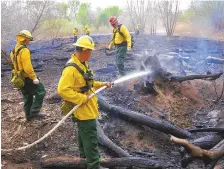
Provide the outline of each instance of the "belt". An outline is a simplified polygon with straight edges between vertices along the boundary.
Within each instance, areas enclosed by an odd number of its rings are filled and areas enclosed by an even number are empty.
[[[127,46],[127,41],[125,41],[119,44],[115,44],[115,46],[119,47],[122,46]]]

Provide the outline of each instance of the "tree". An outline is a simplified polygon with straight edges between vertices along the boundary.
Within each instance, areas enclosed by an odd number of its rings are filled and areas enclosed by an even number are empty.
[[[90,17],[89,12],[90,4],[86,3],[82,3],[79,8],[78,13],[77,12],[76,18],[78,22],[79,23],[83,25],[81,26],[84,26],[89,25],[90,21]]]
[[[30,30],[32,34],[33,33],[38,29],[43,22],[46,15],[48,15],[48,9],[51,5],[55,4],[54,3],[47,1],[31,1],[26,0],[22,1],[8,1],[10,2],[5,1],[1,1],[2,15],[2,22],[1,20],[2,26],[2,36],[4,40],[8,41],[13,39],[17,33],[24,29]]]
[[[122,12],[122,10],[117,6],[110,6],[112,7],[108,7],[103,10],[100,11],[97,18],[99,22],[99,24],[106,25],[104,26],[108,26],[110,25],[108,20],[111,15],[116,16],[118,17]]]
[[[76,15],[78,10],[80,6],[80,2],[77,0],[69,0],[68,3],[68,18],[71,20],[76,19]]]
[[[159,9],[162,20],[166,30],[167,37],[173,36],[173,35],[175,28],[177,20],[177,19],[179,12],[179,2],[177,1],[164,1],[159,4]]]
[[[214,30],[219,31],[223,31],[224,29],[224,8],[224,2],[222,1],[203,1],[199,2],[192,2],[191,9],[192,10],[195,12],[195,17],[194,19],[198,21],[202,21],[203,24],[206,24],[206,26],[214,28]]]
[[[157,22],[157,18],[156,7],[157,3],[152,1],[140,0],[132,1],[134,0],[127,0],[127,10],[131,19],[134,30],[135,29],[137,24],[140,24],[140,29],[143,33],[147,22],[149,21],[150,25],[152,31],[151,32],[155,33],[156,31],[155,32]]]

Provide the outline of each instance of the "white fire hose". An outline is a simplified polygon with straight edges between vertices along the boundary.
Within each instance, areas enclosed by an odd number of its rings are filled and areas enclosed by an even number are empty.
[[[49,136],[72,114],[75,110],[81,106],[81,104],[74,106],[72,110],[65,116],[62,118],[63,119],[56,124],[58,125],[56,125],[47,133],[42,137],[34,142],[25,146],[17,148],[11,149],[1,149],[2,154],[4,152],[16,151],[20,150],[24,150],[33,146],[37,144],[42,141]],[[146,75],[150,73],[151,72],[139,72],[134,74],[126,76],[125,76],[121,78],[116,80],[112,83],[113,85],[125,81],[138,77]],[[88,100],[98,93],[107,88],[107,86],[104,86],[100,88],[93,93],[90,93],[92,94],[88,96]]]
[[[81,104],[75,106],[74,107],[67,115],[62,118],[63,119],[56,124],[58,125],[56,125],[47,133],[42,137],[34,142],[25,146],[17,148],[11,149],[1,149],[2,152],[8,152],[13,151],[24,150],[33,146],[37,144],[42,141],[49,136],[64,122],[75,110],[81,106]],[[107,88],[108,87],[104,86],[100,88],[90,95],[88,96],[88,100],[101,91]]]

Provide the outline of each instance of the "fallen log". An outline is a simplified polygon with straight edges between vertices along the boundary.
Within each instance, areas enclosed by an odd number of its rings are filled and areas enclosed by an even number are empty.
[[[188,141],[184,139],[176,138],[178,137],[171,136],[170,139],[171,142],[184,146],[185,150],[189,153],[194,157],[200,157],[198,158],[206,157],[212,160],[222,157],[224,154],[224,140],[220,141],[214,148],[208,151],[208,150],[201,149],[200,147],[194,145]]]
[[[212,127],[210,128],[206,128],[192,129],[188,129],[189,132],[224,132],[224,128]]]
[[[224,167],[224,157],[220,159],[214,167],[213,169],[223,169]]]
[[[99,122],[97,122],[97,129],[99,141],[100,144],[107,147],[117,153],[119,157],[131,157],[131,155],[127,152],[123,150],[123,149],[118,146],[107,137],[104,132],[102,128],[101,127]]]
[[[103,167],[109,168],[118,167],[138,167],[156,169],[161,169],[167,167],[168,167],[168,165],[162,162],[148,159],[144,158],[134,157],[125,157],[123,158],[101,158],[100,161],[100,165]],[[58,169],[69,168],[82,169],[86,169],[85,160],[81,158],[75,157],[70,157],[62,156],[64,157],[45,158],[41,160],[41,167],[51,169],[49,168]]]
[[[181,162],[181,166],[184,168],[191,162],[196,159],[200,159],[204,161],[206,163],[210,163],[211,161],[215,161],[220,159],[220,158],[224,156],[224,140],[220,141],[216,146],[209,150],[205,150],[200,148],[200,147],[194,145],[188,141],[184,139],[180,139],[173,136],[171,136],[170,139],[171,142],[184,146],[185,150],[190,154],[186,154],[182,160]]]
[[[213,57],[210,56],[206,58],[207,63],[221,64],[224,64],[224,59]]]
[[[196,140],[191,140],[190,143],[194,144],[194,145],[199,147],[203,149],[208,149],[206,150],[210,149],[219,143],[223,138],[223,136],[219,134],[213,133],[211,134],[200,138],[194,139]],[[185,150],[185,149],[181,147],[181,152],[182,150],[181,154],[183,154],[183,157],[181,161],[181,166],[184,168],[186,168],[188,165],[189,164],[196,158],[194,157],[193,156],[188,154]]]
[[[203,149],[209,149],[213,147],[217,144],[223,139],[222,135],[216,133],[212,133],[212,134],[205,136],[192,140],[189,141],[196,146],[197,146]]]
[[[182,76],[184,77],[178,76],[174,76],[170,78],[170,81],[174,81],[178,82],[182,83],[181,82],[189,80],[202,79],[215,80],[220,77],[223,73],[217,73],[219,74],[215,74],[201,75],[196,75]]]
[[[191,133],[186,130],[179,128],[173,125],[169,122],[164,120],[162,120],[148,116],[147,116],[143,114],[132,111],[116,106],[109,104],[108,103],[104,101],[99,97],[98,100],[99,105],[100,109],[112,115],[113,116],[115,116],[127,121],[132,122],[139,124],[148,126],[149,127],[167,134],[171,134],[178,137],[183,138],[187,138],[191,136]]]

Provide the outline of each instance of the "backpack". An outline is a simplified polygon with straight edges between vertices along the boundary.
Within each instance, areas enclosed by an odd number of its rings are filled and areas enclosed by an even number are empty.
[[[119,24],[118,27],[118,31],[116,31],[115,30],[113,39],[115,39],[115,36],[117,32],[124,38],[125,38],[125,37],[121,31],[120,30],[120,29],[122,25],[123,24]],[[131,37],[131,48],[133,48],[134,44],[134,38],[130,33]]]
[[[14,56],[13,59],[13,64],[15,61],[16,65],[15,63],[16,66],[14,67],[13,65],[13,69],[11,73],[11,77],[10,82],[13,86],[14,87],[19,89],[23,87],[24,87],[25,83],[25,79],[24,72],[23,70],[19,70],[18,66],[17,57],[19,53],[22,49],[26,48],[26,46],[21,46],[16,52],[15,54],[15,47],[12,52]]]
[[[92,87],[92,83],[90,82],[94,82],[93,81],[92,77],[93,78],[92,74],[91,73],[89,70],[88,72],[89,68],[90,67],[86,67],[87,69],[87,73],[84,72],[77,64],[73,63],[67,63],[63,69],[69,66],[71,66],[75,67],[78,71],[83,77],[86,81],[86,86],[80,88],[80,91],[83,93],[89,90],[93,90],[91,89]],[[73,108],[75,105],[75,104],[68,101],[63,100],[63,102],[61,104],[61,110],[64,114],[68,114]],[[87,81],[87,77],[85,77],[87,74],[91,74],[91,75],[89,75],[90,77],[89,81],[88,79]],[[74,115],[72,113],[72,115],[74,119]]]

